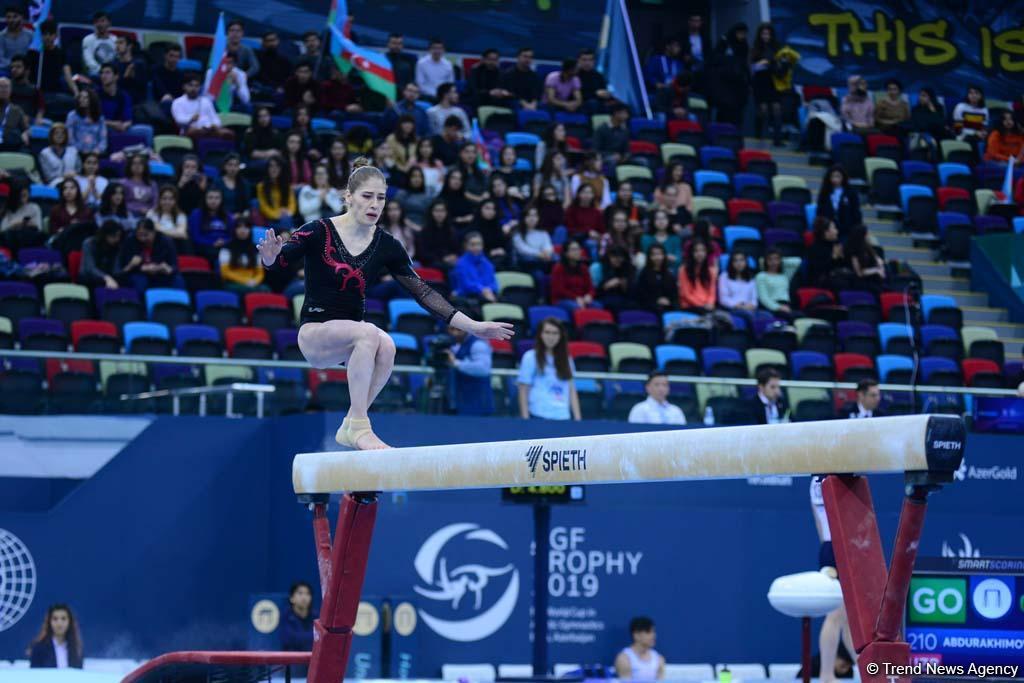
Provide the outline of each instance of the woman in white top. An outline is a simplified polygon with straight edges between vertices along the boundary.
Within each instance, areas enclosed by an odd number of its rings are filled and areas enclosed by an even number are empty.
[[[187,217],[178,204],[178,190],[174,185],[166,184],[160,188],[157,206],[146,213],[146,218],[150,219],[159,232],[174,240],[180,252],[182,243],[188,243],[189,239]]]
[[[99,155],[95,153],[89,153],[82,156],[81,173],[76,178],[87,206],[94,209],[99,206],[109,181],[103,176],[99,174]]]
[[[534,205],[530,205],[525,211],[521,219],[515,227],[512,242],[519,265],[528,268],[545,267],[552,262],[553,254],[553,246],[550,235],[539,226],[540,216],[538,208]]]
[[[665,674],[665,658],[654,649],[656,638],[654,622],[649,617],[636,617],[630,621],[630,631],[633,642],[631,646],[625,648],[616,656],[615,665],[617,678],[621,680],[642,681],[651,681],[663,679]]]
[[[30,190],[28,186],[22,186],[15,191],[8,204],[8,209],[0,224],[0,230],[4,231],[22,228],[37,231],[42,230],[42,214],[39,205],[30,200]]]
[[[747,255],[737,250],[730,255],[727,269],[720,274],[718,282],[718,302],[721,307],[736,312],[753,312],[757,307],[757,291],[753,272],[749,265]]]
[[[848,652],[855,653],[852,636],[844,606],[841,606],[829,613],[823,622],[819,636],[820,670],[819,674],[821,683],[832,683],[836,682],[835,663],[840,636]],[[822,491],[822,476],[812,476],[810,486],[810,500],[816,526],[821,543],[819,551],[819,567],[822,573],[837,579],[836,565],[828,521]]]
[[[39,161],[44,183],[55,186],[66,176],[78,174],[80,163],[78,151],[75,147],[69,144],[67,127],[62,123],[53,123],[49,133],[49,145],[40,152]]]
[[[533,349],[528,350],[522,357],[517,380],[520,415],[523,419],[538,418],[554,420],[581,420],[579,400],[573,379],[575,368],[569,355],[567,334],[561,320],[549,316],[539,323]]]
[[[343,203],[340,191],[331,186],[328,169],[325,165],[321,164],[316,167],[313,175],[312,184],[303,185],[299,191],[298,200],[299,211],[307,222],[340,214]]]
[[[30,647],[30,668],[74,668],[81,669],[83,665],[83,654],[82,641],[77,622],[70,608],[64,604],[55,604],[48,609],[42,628]]]

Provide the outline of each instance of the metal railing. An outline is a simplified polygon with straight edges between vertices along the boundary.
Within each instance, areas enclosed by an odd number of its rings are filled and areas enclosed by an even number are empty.
[[[172,414],[176,416],[180,414],[180,404],[182,396],[198,396],[198,410],[200,416],[207,416],[207,397],[212,394],[225,394],[225,417],[242,417],[233,412],[235,393],[254,393],[256,398],[256,416],[261,419],[264,415],[265,394],[276,392],[274,385],[246,383],[239,382],[223,385],[166,389],[130,394],[121,394],[120,401],[136,401],[170,397],[172,401]]]

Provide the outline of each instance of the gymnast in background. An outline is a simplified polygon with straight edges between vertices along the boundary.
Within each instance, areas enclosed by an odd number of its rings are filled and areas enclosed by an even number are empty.
[[[344,197],[348,210],[340,216],[312,221],[293,232],[288,242],[269,229],[258,246],[263,265],[272,269],[288,268],[301,261],[305,270],[305,298],[301,312],[298,345],[306,360],[315,368],[329,368],[345,363],[350,396],[350,408],[335,436],[338,444],[361,450],[389,448],[373,431],[368,415],[369,406],[387,383],[392,371],[396,349],[391,336],[371,323],[363,322],[367,288],[387,272],[418,301],[420,305],[452,326],[483,339],[509,339],[513,332],[509,323],[479,322],[458,311],[416,274],[405,248],[389,233],[376,227],[386,204],[386,183],[383,173],[364,158],[355,160]]]

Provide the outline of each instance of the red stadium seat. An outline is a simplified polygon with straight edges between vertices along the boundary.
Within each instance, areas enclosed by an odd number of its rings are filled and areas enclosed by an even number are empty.
[[[185,56],[190,59],[195,59],[194,50],[205,50],[212,49],[213,43],[213,37],[200,35],[188,35],[184,37]]]
[[[945,210],[947,202],[953,199],[970,200],[971,196],[967,189],[956,187],[941,187],[937,189],[936,195],[940,210]]]
[[[72,340],[75,349],[78,350],[79,343],[83,338],[94,337],[105,337],[114,339],[118,339],[118,329],[112,322],[96,320],[77,320],[72,322],[70,328]]]
[[[874,369],[874,363],[872,359],[865,355],[853,353],[838,353],[833,356],[833,362],[837,380],[843,381],[847,372],[851,369],[856,368],[865,368]]]
[[[816,298],[823,297],[827,298],[829,304],[835,304],[835,298],[832,292],[828,290],[817,288],[801,288],[797,290],[798,303],[801,309],[807,308],[810,303]]]
[[[869,156],[879,156],[878,152],[880,147],[901,147],[899,139],[893,136],[878,134],[872,134],[867,136],[867,144]]]
[[[772,161],[771,153],[762,150],[746,149],[741,149],[738,153],[738,161],[740,170],[746,172],[750,162],[755,160],[764,161]]]
[[[815,99],[835,99],[835,92],[832,87],[816,85],[803,85],[803,102],[809,102]]]
[[[445,284],[446,280],[443,271],[434,268],[421,267],[414,270],[424,281],[434,283]]]
[[[611,312],[603,309],[591,309],[577,309],[573,311],[573,322],[575,330],[581,330],[586,326],[590,324],[609,324],[614,325],[615,321]]]
[[[55,375],[62,373],[71,373],[89,375],[95,375],[95,369],[93,361],[89,360],[75,359],[57,359],[51,358],[46,360],[46,376],[48,382],[52,382]]]
[[[253,292],[245,295],[245,306],[246,316],[251,320],[256,310],[260,308],[272,308],[289,310],[288,300],[282,294]]]
[[[692,121],[675,119],[667,122],[667,129],[669,140],[676,140],[679,133],[690,133],[703,134],[703,129],[700,123]]]
[[[228,327],[224,333],[225,345],[229,355],[233,355],[235,347],[240,343],[247,342],[258,344],[264,344],[270,347],[271,343],[270,333],[266,330],[262,328],[250,327],[239,327]]]
[[[492,349],[495,353],[509,353],[507,354],[515,353],[511,342],[507,340],[491,339],[489,342]]]
[[[631,140],[629,143],[629,150],[630,154],[639,155],[656,155],[660,154],[659,147],[652,142],[643,140]]]
[[[347,374],[346,370],[324,369],[310,370],[308,374],[308,387],[315,396],[317,389],[322,383],[329,382],[347,383]]]
[[[890,321],[890,313],[893,307],[903,307],[907,301],[907,294],[900,292],[885,292],[880,295],[880,302],[883,320]]]
[[[755,213],[764,214],[765,210],[763,204],[759,201],[748,199],[730,199],[727,203],[730,223],[743,225],[737,219],[743,213]]]
[[[964,381],[966,386],[973,386],[973,381],[976,374],[983,373],[1000,376],[1001,372],[998,365],[995,361],[987,359],[968,358],[963,360],[961,365]]]
[[[182,255],[178,255],[178,266],[180,271],[211,272],[211,267],[209,261],[205,258],[200,256]]]
[[[68,257],[68,270],[72,282],[77,283],[82,261],[82,252],[78,250],[69,252]]]
[[[604,347],[600,343],[585,341],[571,341],[567,344],[571,358],[587,357],[607,358],[607,353]]]

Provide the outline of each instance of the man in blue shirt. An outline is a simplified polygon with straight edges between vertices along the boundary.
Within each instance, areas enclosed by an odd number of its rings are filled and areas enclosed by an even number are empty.
[[[455,327],[450,327],[448,333],[457,342],[448,352],[452,373],[451,389],[454,394],[454,401],[456,412],[461,415],[491,415],[494,411],[494,404],[491,386],[492,350],[489,343]]]

